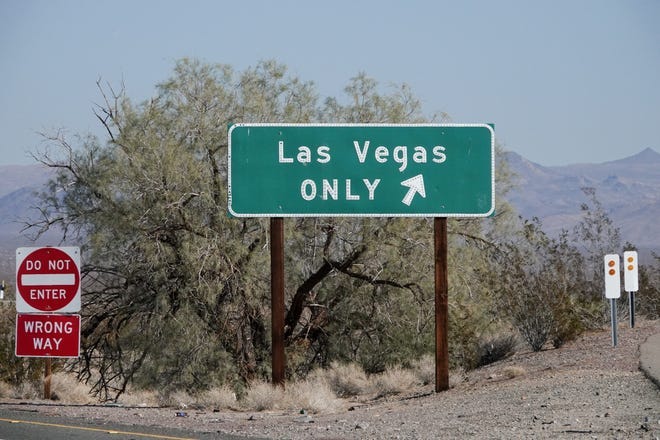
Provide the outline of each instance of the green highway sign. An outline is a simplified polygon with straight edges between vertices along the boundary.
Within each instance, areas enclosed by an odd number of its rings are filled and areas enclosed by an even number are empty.
[[[482,217],[491,215],[494,210],[494,130],[489,124],[249,124],[232,124],[228,134],[228,209],[230,214],[237,217],[375,216],[384,217]]]

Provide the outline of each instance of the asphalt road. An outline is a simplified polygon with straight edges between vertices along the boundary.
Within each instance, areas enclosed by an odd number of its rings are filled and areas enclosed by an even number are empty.
[[[27,440],[38,439],[61,440],[151,440],[205,440],[209,439],[230,440],[237,440],[239,437],[215,433],[197,433],[165,428],[141,426],[126,426],[117,424],[94,421],[87,422],[79,419],[70,419],[45,416],[35,412],[4,408],[0,406],[0,440]]]

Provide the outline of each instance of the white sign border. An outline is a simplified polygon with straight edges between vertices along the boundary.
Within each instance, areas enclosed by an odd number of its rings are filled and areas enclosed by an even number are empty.
[[[467,218],[477,218],[488,217],[494,214],[495,210],[495,134],[492,125],[485,123],[455,123],[435,124],[431,123],[413,124],[388,124],[376,123],[372,124],[358,123],[237,123],[231,125],[228,131],[228,203],[227,208],[230,215],[237,218],[300,217],[397,217],[423,218],[442,217]],[[232,172],[231,149],[231,134],[234,129],[239,127],[368,127],[440,127],[463,127],[486,128],[491,132],[491,202],[490,211],[483,213],[382,213],[357,214],[349,213],[239,213],[232,210],[232,201],[231,176]]]

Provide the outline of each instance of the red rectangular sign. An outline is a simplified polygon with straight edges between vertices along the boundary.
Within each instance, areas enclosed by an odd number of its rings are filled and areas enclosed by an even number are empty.
[[[16,356],[23,357],[78,357],[80,350],[80,315],[46,314],[18,314],[16,320]]]

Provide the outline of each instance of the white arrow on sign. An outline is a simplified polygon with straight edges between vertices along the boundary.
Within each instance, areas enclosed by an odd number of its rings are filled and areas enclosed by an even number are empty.
[[[423,176],[424,175],[420,174],[408,179],[401,182],[401,185],[409,188],[407,192],[402,201],[402,202],[408,206],[410,206],[415,195],[415,194],[419,193],[422,198],[426,198],[425,189]]]

